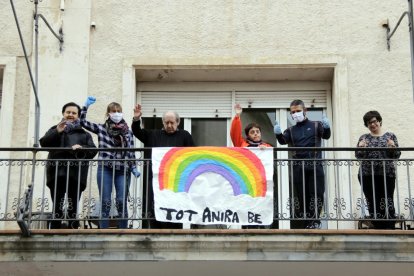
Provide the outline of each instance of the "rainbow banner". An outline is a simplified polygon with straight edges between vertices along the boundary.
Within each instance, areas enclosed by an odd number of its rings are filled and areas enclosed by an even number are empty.
[[[152,155],[153,183],[156,219],[160,221],[197,224],[255,225],[270,225],[273,220],[273,148],[243,148],[221,147],[184,147],[182,148],[153,148]]]

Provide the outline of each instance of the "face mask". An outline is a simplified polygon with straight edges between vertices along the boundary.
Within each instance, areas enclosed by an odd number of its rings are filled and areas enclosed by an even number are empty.
[[[123,113],[115,112],[117,113],[110,113],[109,116],[111,120],[115,123],[119,123],[123,118]]]
[[[292,117],[295,122],[302,122],[304,119],[304,114],[302,110],[301,112],[297,112],[292,114]]]

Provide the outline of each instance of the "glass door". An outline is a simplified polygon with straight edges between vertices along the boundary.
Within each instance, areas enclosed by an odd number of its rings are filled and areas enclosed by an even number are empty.
[[[294,211],[293,209],[295,205],[292,201],[293,198],[295,198],[295,190],[293,189],[292,178],[292,169],[287,161],[282,161],[284,165],[277,168],[280,174],[279,182],[284,184],[279,186],[280,200],[279,208],[281,209],[281,213],[283,217],[288,218],[292,218],[294,215]],[[281,125],[282,131],[296,124],[292,118],[289,109],[280,110],[280,115],[286,119],[281,119]],[[326,114],[326,110],[322,109],[316,109],[308,108],[306,114],[307,118],[313,121],[321,121],[322,117]],[[286,229],[291,228],[289,229],[303,228],[302,221],[296,221],[292,220],[290,221],[284,221],[282,228]],[[282,151],[277,153],[280,160],[292,159],[292,152],[288,151]],[[322,147],[327,143],[326,140],[322,140]],[[322,228],[326,228],[325,222],[322,222]],[[324,157],[324,152],[322,152],[322,157]]]
[[[191,129],[187,131],[191,132],[194,142],[196,146],[227,146],[227,118],[191,118]]]
[[[275,147],[276,141],[273,129],[276,119],[276,109],[244,109],[241,115],[242,127],[243,130],[249,124],[254,122],[260,125],[261,129],[262,137],[262,141],[270,144]],[[242,136],[245,136],[244,132]]]
[[[263,141],[275,147],[277,143],[273,129],[276,119],[277,109],[256,109],[250,108],[248,109],[244,109],[241,115],[242,127],[243,132],[245,127],[249,124],[254,122],[258,124],[261,128],[262,140]],[[273,181],[274,185],[273,189],[274,193],[273,195],[274,199],[274,218],[273,222],[270,226],[265,228],[275,229],[279,228],[278,213],[278,186],[277,167],[275,162],[274,167]],[[242,134],[245,138],[245,133]]]

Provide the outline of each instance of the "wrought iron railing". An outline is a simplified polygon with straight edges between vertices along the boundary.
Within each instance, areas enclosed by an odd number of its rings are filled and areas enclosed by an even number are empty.
[[[414,159],[406,156],[413,156],[414,148],[400,148],[402,154],[400,159],[358,159],[354,157],[355,148],[274,148],[274,222],[269,226],[249,227],[216,225],[208,227],[232,228],[289,229],[304,228],[315,220],[321,224],[310,228],[338,229],[391,228],[410,229],[414,228],[414,203],[412,182],[414,170]],[[153,227],[155,219],[150,206],[151,202],[147,187],[151,181],[151,160],[144,158],[144,152],[151,149],[139,148],[135,149],[137,158],[133,162],[142,176],[135,178],[125,166],[120,170],[123,180],[122,185],[128,186],[120,200],[115,199],[115,188],[109,202],[104,202],[99,195],[99,191],[98,170],[103,161],[80,159],[48,160],[45,153],[55,151],[70,151],[70,149],[34,148],[2,148],[0,162],[0,229],[20,228],[24,236],[30,236],[30,229],[73,228],[100,228],[104,222],[105,227],[114,228],[122,227],[136,229]],[[381,184],[371,176],[371,180],[359,180],[358,174],[362,172],[361,164],[370,165],[373,172],[381,167],[383,171]],[[290,157],[292,151],[324,151],[324,159],[295,159]],[[389,181],[386,168],[389,165],[395,166],[395,187],[387,188]],[[67,196],[72,185],[78,185],[75,195],[62,197],[59,203],[57,189],[58,184]],[[317,192],[321,178],[314,172],[322,167],[324,186],[322,194]],[[306,190],[306,178],[309,171],[314,183]],[[84,184],[80,171],[88,169],[88,175]],[[69,177],[76,169],[78,178],[74,180]],[[183,228],[201,228],[205,226],[184,225]],[[370,191],[373,195],[370,203],[366,196]],[[53,174],[47,173],[46,166],[54,170]],[[124,205],[127,212],[118,212]],[[124,165],[132,160],[120,160]],[[310,190],[314,190],[310,197],[306,195]],[[55,177],[53,184],[47,179]],[[364,185],[372,187],[364,191]],[[81,185],[87,185],[83,192]],[[366,151],[379,150],[367,148]],[[124,149],[112,149],[119,152]],[[302,184],[304,189],[297,188]]]

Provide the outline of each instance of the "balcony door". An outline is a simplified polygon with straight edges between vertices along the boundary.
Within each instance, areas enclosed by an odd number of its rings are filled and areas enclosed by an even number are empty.
[[[235,114],[233,109],[234,103],[240,103],[244,109],[241,117],[243,130],[248,123],[255,122],[262,127],[262,140],[276,147],[284,147],[277,144],[273,129],[275,121],[279,122],[283,130],[293,124],[289,111],[289,104],[294,99],[302,99],[308,107],[308,117],[313,120],[321,120],[323,113],[332,114],[328,104],[330,97],[330,83],[326,82],[212,82],[149,82],[137,83],[137,92],[136,101],[142,104],[145,128],[162,128],[161,114],[168,110],[174,110],[178,112],[182,119],[179,127],[188,131],[192,134],[196,146],[232,146],[230,135],[230,127],[232,118]],[[278,228],[285,229],[290,229],[290,211],[288,207],[289,199],[291,195],[288,166],[275,166],[274,182],[275,216],[281,216],[287,219],[278,221]],[[288,151],[278,151],[275,155],[275,160],[288,159]]]

